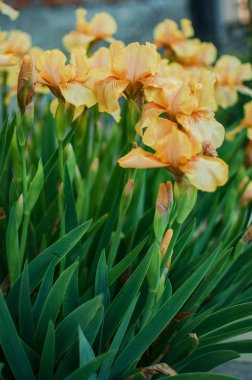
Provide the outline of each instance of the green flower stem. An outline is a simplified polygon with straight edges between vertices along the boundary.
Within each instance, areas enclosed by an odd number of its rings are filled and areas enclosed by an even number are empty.
[[[63,140],[58,139],[58,153],[59,173],[60,182],[59,189],[59,193],[58,202],[59,206],[60,226],[60,236],[63,236],[65,232],[65,228],[64,211],[64,151]]]
[[[128,107],[127,124],[128,142],[130,145],[134,143],[136,134],[135,126],[138,119],[139,113],[137,105],[133,99],[129,98],[127,103]]]

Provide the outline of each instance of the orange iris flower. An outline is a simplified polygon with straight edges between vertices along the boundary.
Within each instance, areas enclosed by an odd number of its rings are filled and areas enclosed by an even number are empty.
[[[146,99],[151,103],[145,104],[141,118],[136,127],[137,133],[143,135],[143,129],[149,126],[154,118],[162,113],[169,119],[178,123],[187,133],[192,135],[198,142],[210,142],[214,148],[220,147],[223,143],[225,131],[223,126],[215,120],[214,113],[216,106],[214,95],[214,88],[215,78],[213,73],[202,69],[199,79],[188,73],[181,81],[174,77],[170,77],[167,83],[160,88],[146,87],[145,92]]]
[[[217,79],[215,87],[215,96],[218,104],[223,108],[227,108],[233,105],[237,102],[238,98],[238,92],[246,94],[252,96],[252,91],[247,87],[243,83],[244,81],[252,79],[252,71],[250,63],[242,64],[241,61],[236,57],[227,55],[223,55],[216,63],[214,70]]]
[[[166,168],[174,175],[176,179],[182,178],[186,176],[191,184],[199,190],[211,192],[216,190],[217,187],[225,184],[228,178],[228,167],[226,163],[219,158],[207,155],[205,151],[202,154],[202,145],[177,127],[178,125],[166,119],[158,118],[147,129],[143,136],[143,143],[153,149],[155,153],[148,152],[139,147],[134,149],[118,160],[120,166],[126,168],[158,168],[162,167]]]
[[[112,42],[112,50],[110,53],[110,64],[107,64],[107,76],[103,79],[96,82],[95,87],[100,112],[104,112],[112,113],[120,111],[120,107],[118,101],[121,96],[136,97],[144,86],[160,86],[162,81],[161,75],[159,74],[159,70],[161,70],[162,61],[156,49],[155,45],[147,43],[146,45],[140,45],[138,42],[132,43],[126,46],[117,42],[115,46]]]
[[[94,16],[90,22],[86,21],[86,16],[87,12],[84,8],[80,8],[76,10],[76,30],[69,33],[63,37],[63,44],[66,49],[70,51],[74,48],[84,48],[88,49],[90,45],[95,43],[101,40],[111,41],[111,37],[115,32],[116,34],[117,26],[116,22],[112,16],[106,12],[98,13]]]
[[[37,82],[48,86],[48,87],[55,96],[62,99],[76,107],[83,106],[91,107],[96,103],[96,99],[93,90],[86,85],[89,70],[84,49],[76,49],[72,51],[71,56],[70,64],[66,64],[66,57],[60,50],[50,50],[46,51],[40,55],[36,63],[37,75]]]
[[[25,54],[26,54],[31,45],[31,38],[29,34],[25,32],[18,30],[13,30],[9,32],[1,32],[0,35],[0,54],[13,54],[15,57],[20,58]]]
[[[190,38],[194,36],[194,30],[190,20],[186,19],[181,19],[181,31],[177,24],[173,20],[167,19],[158,24],[154,30],[154,39],[156,46],[165,48],[167,56],[172,56],[174,60],[189,66],[210,66],[215,61],[217,52],[215,46],[211,43],[202,42],[196,38]]]

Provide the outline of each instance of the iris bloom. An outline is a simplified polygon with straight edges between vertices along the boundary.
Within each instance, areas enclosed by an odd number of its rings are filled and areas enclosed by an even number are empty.
[[[86,21],[86,17],[87,11],[82,8],[76,10],[76,30],[69,33],[63,37],[63,44],[66,49],[70,51],[74,48],[84,48],[89,49],[90,45],[95,43],[101,40],[111,41],[111,36],[116,33],[117,27],[116,22],[112,16],[104,12],[98,13],[93,17],[91,21]]]
[[[19,15],[19,12],[10,6],[6,4],[2,1],[0,0],[0,13],[1,13],[7,16],[12,20],[16,20]]]
[[[1,32],[0,35],[0,54],[13,54],[15,57],[20,58],[24,56],[27,52],[31,45],[31,38],[29,34],[22,31],[17,30],[13,30],[9,32]]]
[[[194,36],[194,30],[190,20],[186,19],[181,19],[181,31],[177,24],[173,20],[167,19],[158,24],[154,30],[154,41],[157,46],[165,48],[166,54],[168,56],[172,56],[174,60],[186,65],[193,66],[210,66],[215,61],[217,52],[215,46],[211,43],[202,42],[198,39],[194,38],[189,38]]]
[[[153,149],[154,153],[148,152],[139,147],[134,149],[118,160],[120,166],[126,168],[166,168],[174,175],[177,180],[181,180],[185,175],[193,186],[200,190],[210,192],[215,191],[217,187],[225,184],[228,178],[228,167],[226,163],[219,158],[208,155],[208,152],[202,151],[202,145],[178,128],[177,124],[165,119],[157,118],[146,131],[143,136],[143,143]]]
[[[236,57],[227,55],[223,55],[216,63],[214,69],[217,79],[215,90],[215,94],[217,102],[222,108],[227,108],[233,105],[237,102],[238,98],[238,92],[246,94],[252,96],[252,92],[249,88],[245,86],[243,82],[252,79],[252,72],[250,63],[242,64],[241,61]]]
[[[92,90],[85,85],[88,77],[88,71],[89,71],[84,49],[76,49],[72,51],[71,56],[70,64],[66,64],[66,57],[60,50],[49,50],[42,53],[36,63],[37,75],[37,82],[46,85],[56,97],[62,99],[76,107],[83,106],[91,107],[96,103],[96,99]]]
[[[146,100],[150,102],[145,105],[143,111],[142,116],[136,127],[138,134],[143,135],[143,129],[149,126],[154,118],[158,115],[163,114],[172,121],[176,121],[187,133],[192,135],[196,140],[202,143],[209,142],[216,148],[220,147],[224,139],[225,128],[214,118],[214,110],[216,106],[214,95],[214,85],[215,79],[214,74],[205,70],[201,72],[201,78],[197,78],[188,74],[182,80],[172,77],[168,78],[170,82],[160,88],[153,88],[149,87],[145,89]]]
[[[35,72],[35,67],[34,62],[31,56],[29,55],[25,55],[22,60],[22,61],[18,78],[17,95],[18,102],[21,113],[24,114],[27,106],[31,103],[35,92],[36,77]]]
[[[116,48],[113,48],[110,55],[110,63],[107,67],[107,76],[103,79],[96,82],[95,88],[100,112],[106,112],[111,113],[118,112],[120,108],[118,101],[121,96],[132,97],[136,98],[140,93],[143,86],[160,86],[159,76],[158,78],[161,61],[155,46],[151,44],[141,45],[137,42],[125,46],[117,43]]]

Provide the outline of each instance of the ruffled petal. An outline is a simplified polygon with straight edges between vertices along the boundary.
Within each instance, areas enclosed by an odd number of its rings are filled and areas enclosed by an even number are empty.
[[[76,48],[71,51],[70,62],[74,67],[76,71],[75,78],[75,80],[80,81],[80,82],[85,80],[87,77],[87,75],[89,68],[85,49],[81,48],[82,49]]]
[[[137,42],[130,44],[123,48],[114,56],[112,66],[112,70],[118,77],[122,79],[126,79],[133,83],[140,80],[144,77],[150,74],[154,75],[158,65],[158,61],[159,57],[155,45],[149,44],[145,45],[141,45]]]
[[[53,50],[49,50],[42,53],[39,57],[36,63],[36,67],[39,73],[39,77],[38,82],[45,84],[49,84],[54,87],[58,87],[60,82],[62,81],[62,73],[65,77],[66,81],[71,78],[71,73],[65,72],[66,56],[59,50],[55,49]]]
[[[146,103],[143,108],[142,114],[140,119],[137,123],[135,129],[136,127],[136,132],[141,136],[143,136],[143,129],[144,129],[150,126],[154,118],[155,119],[166,110],[165,109],[157,104],[153,102],[149,102],[151,103]]]
[[[202,111],[198,112],[193,112],[190,116],[184,115],[177,115],[177,120],[185,129],[188,133],[192,134],[195,139],[201,142],[208,141],[216,148],[220,147],[224,141],[225,131],[224,127],[214,118],[214,113],[211,111]]]
[[[119,159],[118,162],[121,167],[126,168],[152,168],[165,167],[168,166],[164,163],[163,163],[156,158],[154,156],[152,153],[144,151],[142,148],[136,148],[131,151],[127,154]]]
[[[66,101],[67,102],[75,106],[76,107],[84,106],[91,107],[97,102],[94,92],[80,83],[65,83],[60,85],[60,89],[63,96]]]
[[[224,161],[219,158],[204,156],[197,156],[190,160],[184,165],[180,167],[182,171],[186,174],[191,184],[200,190],[204,191],[211,192],[215,191],[218,186],[223,186],[227,182],[228,178],[228,165]]]
[[[112,35],[116,33],[117,29],[117,25],[115,19],[109,14],[105,12],[100,12],[102,13],[98,13],[95,15],[90,23],[90,32],[98,39],[103,39]]]
[[[151,120],[151,122],[146,130],[143,135],[142,139],[144,144],[151,147],[155,149],[161,139],[162,139],[167,135],[172,132],[173,128],[177,128],[177,125],[171,121],[166,119],[156,117]]]
[[[155,156],[162,162],[164,162],[176,169],[180,167],[178,166],[187,162],[194,155],[197,150],[198,153],[200,149],[199,145],[194,143],[186,133],[178,129],[175,123],[175,126],[170,125],[170,130],[168,134],[163,138],[158,141],[155,146],[156,153]]]
[[[126,88],[129,82],[126,80],[119,80],[113,77],[109,77],[105,79],[97,82],[96,82],[95,86],[95,90],[98,102],[100,112],[104,112],[113,113],[119,109],[119,105],[118,100],[123,94],[123,92]]]

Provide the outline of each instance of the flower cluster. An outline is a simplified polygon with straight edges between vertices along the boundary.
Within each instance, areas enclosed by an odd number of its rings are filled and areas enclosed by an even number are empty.
[[[31,42],[29,35],[20,31],[2,32],[0,36],[0,63],[2,68],[19,64],[20,60],[28,51],[36,68],[36,91],[44,92],[46,87],[51,91],[55,98],[51,108],[55,112],[59,101],[67,106],[73,107],[77,118],[86,109],[97,104],[99,111],[111,114],[116,121],[120,120],[122,102],[127,102],[130,116],[128,117],[134,137],[128,141],[135,142],[131,151],[119,159],[119,164],[126,168],[166,168],[178,182],[185,181],[198,189],[205,191],[214,191],[217,187],[225,184],[228,178],[228,165],[218,157],[217,150],[223,143],[225,133],[224,128],[214,117],[219,105],[224,108],[228,107],[238,100],[238,91],[250,95],[250,91],[243,82],[252,78],[251,64],[241,64],[237,58],[230,56],[223,56],[215,63],[217,51],[213,44],[204,42],[194,37],[194,31],[190,21],[186,19],[181,20],[181,30],[174,21],[168,19],[158,24],[154,31],[154,44],[148,43],[142,45],[136,41],[127,45],[112,38],[117,28],[115,20],[107,13],[96,14],[90,21],[86,20],[86,9],[77,9],[76,29],[63,37],[63,44],[70,53],[69,64],[65,54],[58,49],[45,51],[35,48],[30,48]],[[246,115],[242,125],[251,126],[250,104],[245,107]],[[93,51],[94,44],[102,40],[107,41],[108,46],[103,46]],[[17,89],[17,74],[15,79],[16,87],[12,83],[13,88]],[[20,96],[18,93],[19,103],[23,103]]]

